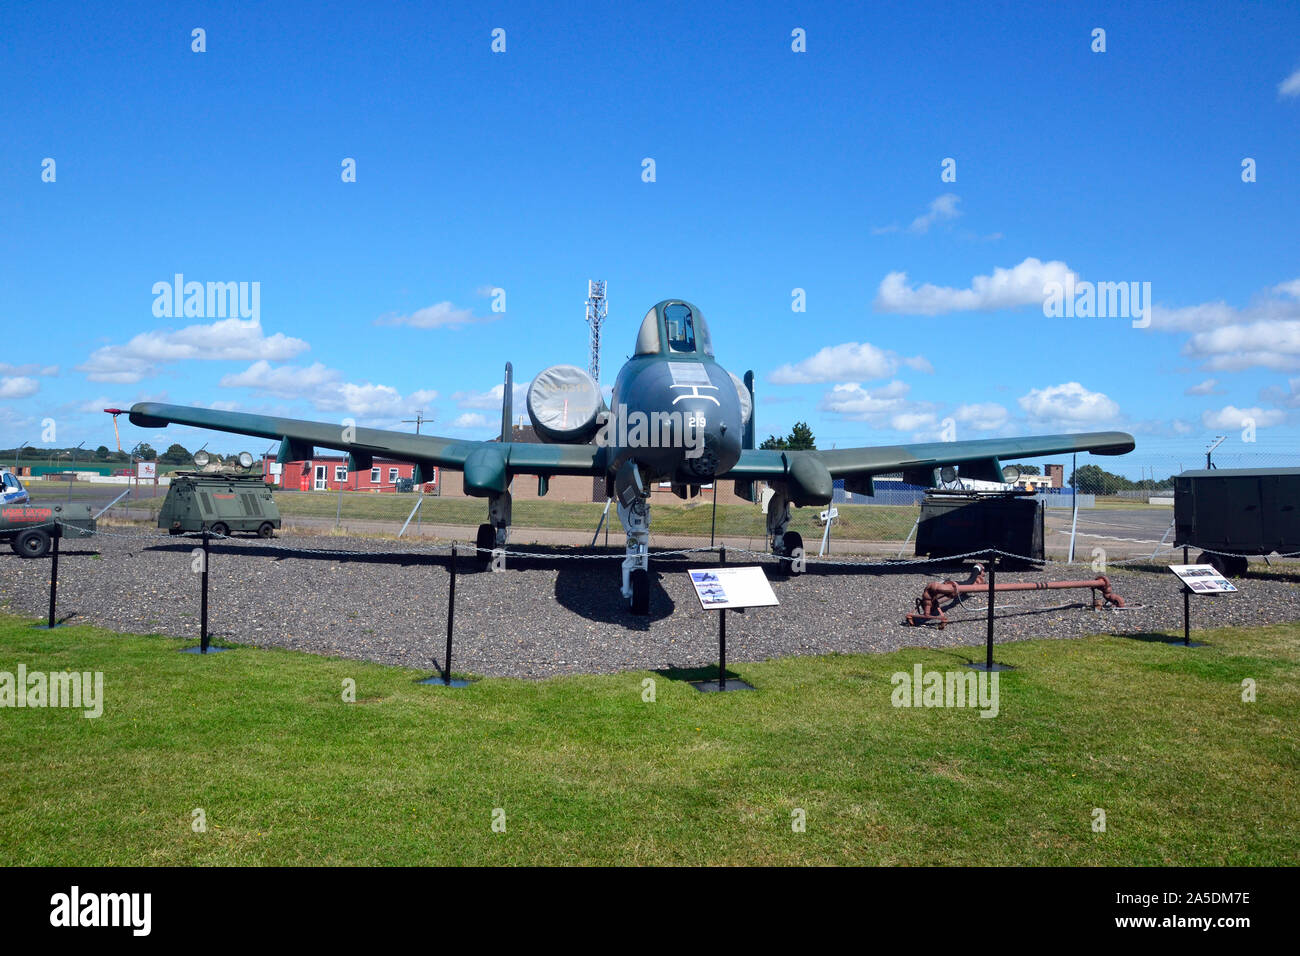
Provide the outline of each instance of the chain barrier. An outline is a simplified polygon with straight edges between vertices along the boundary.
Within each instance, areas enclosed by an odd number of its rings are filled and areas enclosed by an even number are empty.
[[[422,546],[398,551],[316,548],[267,543],[267,539],[255,539],[259,547],[291,554],[304,554],[346,557],[363,556],[450,555],[454,547],[458,556],[471,554],[523,559],[621,561],[627,556],[623,553],[607,554],[569,554],[481,547],[467,543]],[[942,557],[869,559],[835,559],[804,556],[805,567],[896,568],[950,563],[967,559],[986,558],[992,556],[1047,567],[1093,566],[1089,561],[1063,562],[1049,561],[992,548],[984,548],[964,553]],[[124,540],[201,540],[204,532],[185,532],[177,535],[167,531],[152,532],[146,531],[119,532],[98,528],[92,531],[55,519],[51,521],[22,526],[24,530],[63,528],[62,537],[81,538],[99,535]],[[746,555],[757,561],[776,564],[788,563],[798,560],[792,556],[734,546],[716,545],[648,552],[650,558],[661,559],[696,554],[715,554],[724,548],[731,554]],[[1178,552],[1180,547],[1171,546],[1159,549],[1153,554],[1105,561],[1102,567],[1147,564],[1155,562],[1156,556]],[[1300,558],[1300,551],[1270,555],[1250,555],[1199,548],[1200,553],[1228,557]],[[245,542],[250,539],[208,531],[209,541]]]

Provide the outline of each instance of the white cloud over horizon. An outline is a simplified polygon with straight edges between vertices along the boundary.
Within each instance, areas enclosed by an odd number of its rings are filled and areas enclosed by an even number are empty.
[[[138,334],[125,344],[104,346],[94,351],[84,364],[75,367],[92,381],[125,384],[135,383],[158,374],[160,365],[183,361],[251,360],[282,361],[290,359],[310,348],[306,341],[277,333],[267,337],[258,319],[228,318],[175,330],[158,329]]]
[[[1041,307],[1045,297],[1044,288],[1047,283],[1065,284],[1079,278],[1065,263],[1057,260],[1046,262],[1030,257],[1010,268],[996,267],[991,274],[974,276],[967,288],[946,287],[927,283],[917,286],[909,285],[907,272],[897,271],[887,274],[878,287],[874,307],[879,312],[900,314],[937,315],[963,311],[988,311],[1034,305]]]
[[[769,375],[769,382],[780,385],[843,382],[851,380],[876,380],[890,377],[902,366],[928,373],[933,372],[933,366],[923,356],[903,357],[868,343],[849,342],[823,348],[813,355],[796,363],[781,365]]]

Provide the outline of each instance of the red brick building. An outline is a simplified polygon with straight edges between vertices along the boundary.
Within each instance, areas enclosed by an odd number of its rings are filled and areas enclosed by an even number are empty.
[[[371,469],[354,472],[348,471],[347,456],[318,456],[308,460],[289,462],[280,467],[270,455],[263,458],[263,475],[266,482],[288,490],[311,491],[348,490],[382,492],[396,492],[398,480],[414,478],[413,464],[393,460],[376,458]],[[434,473],[426,484],[426,493],[435,493],[440,470],[435,468]]]

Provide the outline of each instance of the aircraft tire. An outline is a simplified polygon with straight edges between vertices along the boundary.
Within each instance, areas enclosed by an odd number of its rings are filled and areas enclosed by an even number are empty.
[[[630,573],[630,584],[632,591],[630,602],[630,609],[633,614],[643,616],[649,614],[649,596],[650,586],[648,570],[637,568]]]
[[[478,526],[476,538],[476,548],[481,549],[477,553],[477,558],[485,567],[492,561],[490,552],[495,546],[495,533],[493,527],[489,524],[485,523]]]
[[[796,549],[802,551],[804,545],[802,537],[799,532],[791,531],[787,531],[783,538],[783,544],[786,556],[794,553]],[[797,570],[793,561],[783,561],[784,570],[793,576],[804,572]]]

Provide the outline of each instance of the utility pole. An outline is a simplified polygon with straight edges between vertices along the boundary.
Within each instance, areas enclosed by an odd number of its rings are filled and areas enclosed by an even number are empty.
[[[406,420],[402,420],[402,423],[412,423],[416,424],[415,434],[420,434],[420,428],[422,424],[427,421],[433,421],[433,418],[424,418],[422,409],[417,411],[415,419]]]

